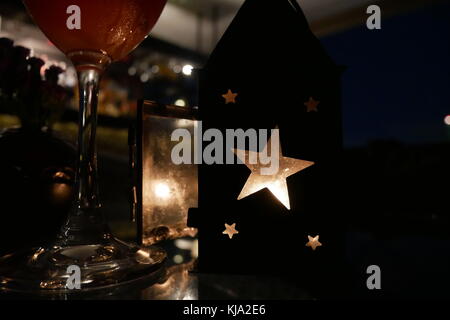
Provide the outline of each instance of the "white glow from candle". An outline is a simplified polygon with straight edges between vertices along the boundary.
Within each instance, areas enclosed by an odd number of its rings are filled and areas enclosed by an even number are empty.
[[[155,195],[160,198],[165,199],[169,198],[169,197],[171,193],[169,186],[166,183],[160,182],[156,184],[155,183],[154,192],[155,190]]]

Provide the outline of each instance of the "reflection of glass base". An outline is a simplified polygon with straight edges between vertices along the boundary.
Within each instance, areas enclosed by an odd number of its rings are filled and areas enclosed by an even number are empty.
[[[46,293],[52,294],[71,293],[109,288],[149,276],[160,268],[166,257],[166,253],[161,249],[153,247],[142,248],[125,243],[117,239],[109,238],[100,244],[91,245],[56,246],[44,248],[36,248],[29,251],[8,255],[0,258],[0,290],[11,292]],[[76,284],[76,272],[67,269],[72,265],[80,267],[80,289],[69,289]]]

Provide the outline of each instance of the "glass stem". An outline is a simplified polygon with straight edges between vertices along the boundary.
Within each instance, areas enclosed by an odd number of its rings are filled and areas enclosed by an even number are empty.
[[[75,245],[89,243],[108,238],[109,233],[104,216],[101,211],[98,194],[97,167],[96,131],[97,123],[97,107],[100,77],[102,72],[96,68],[80,68],[78,72],[80,105],[79,112],[78,153],[75,191],[76,195],[75,201],[72,209],[59,237],[62,245]]]
[[[85,210],[96,209],[100,207],[98,196],[97,171],[97,155],[96,138],[97,116],[97,108],[100,76],[100,72],[96,69],[85,69],[78,72],[80,101],[79,118],[78,149],[78,164],[76,182],[76,187],[77,195],[76,202],[78,214],[82,214]]]

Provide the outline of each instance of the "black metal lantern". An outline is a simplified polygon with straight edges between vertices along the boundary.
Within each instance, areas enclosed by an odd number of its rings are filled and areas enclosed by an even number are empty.
[[[244,192],[245,197],[241,196],[251,174],[249,167],[241,164],[229,165],[200,165],[199,170],[199,207],[190,214],[191,226],[199,228],[199,272],[246,273],[273,273],[290,276],[292,280],[310,285],[325,294],[341,276],[340,272],[344,256],[344,218],[340,212],[340,174],[339,155],[341,148],[340,69],[330,58],[310,30],[306,18],[295,0],[246,0],[200,73],[199,112],[204,131],[213,128],[225,134],[230,129],[279,129],[280,146],[284,157],[307,160],[314,165],[299,173],[285,177],[288,193],[281,202],[268,186],[251,194]]]

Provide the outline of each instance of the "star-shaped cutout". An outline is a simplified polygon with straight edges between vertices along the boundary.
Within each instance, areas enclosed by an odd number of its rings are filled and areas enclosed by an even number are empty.
[[[279,168],[275,173],[270,175],[261,173],[261,169],[268,166],[260,163],[259,164],[260,154],[268,155],[267,148],[271,146],[273,135],[268,141],[263,152],[245,151],[245,156],[243,159],[238,150],[233,150],[234,152],[239,158],[251,171],[251,173],[237,199],[240,200],[265,188],[266,188],[290,211],[290,203],[286,178],[313,165],[315,163],[313,162],[293,158],[283,157],[278,134],[277,135],[277,140],[273,142],[278,144],[279,153],[278,157],[279,163]],[[245,161],[250,158],[258,159],[258,164],[250,164]]]
[[[227,104],[232,103],[236,103],[236,97],[239,95],[236,93],[234,93],[229,89],[227,93],[222,95],[222,96],[225,100],[226,105]]]
[[[308,235],[308,240],[309,240],[307,244],[306,245],[307,247],[311,247],[313,251],[315,251],[317,247],[323,246],[321,245],[323,244],[319,242],[319,235],[318,235],[315,237],[314,238]]]
[[[318,110],[317,108],[320,103],[320,101],[317,101],[312,98],[314,97],[310,97],[308,101],[303,104],[307,107],[307,112],[318,112]]]
[[[233,223],[231,226],[225,223],[225,228],[226,228],[223,232],[223,234],[227,234],[228,235],[230,239],[232,239],[234,235],[240,233],[234,228],[236,227],[236,223]]]

